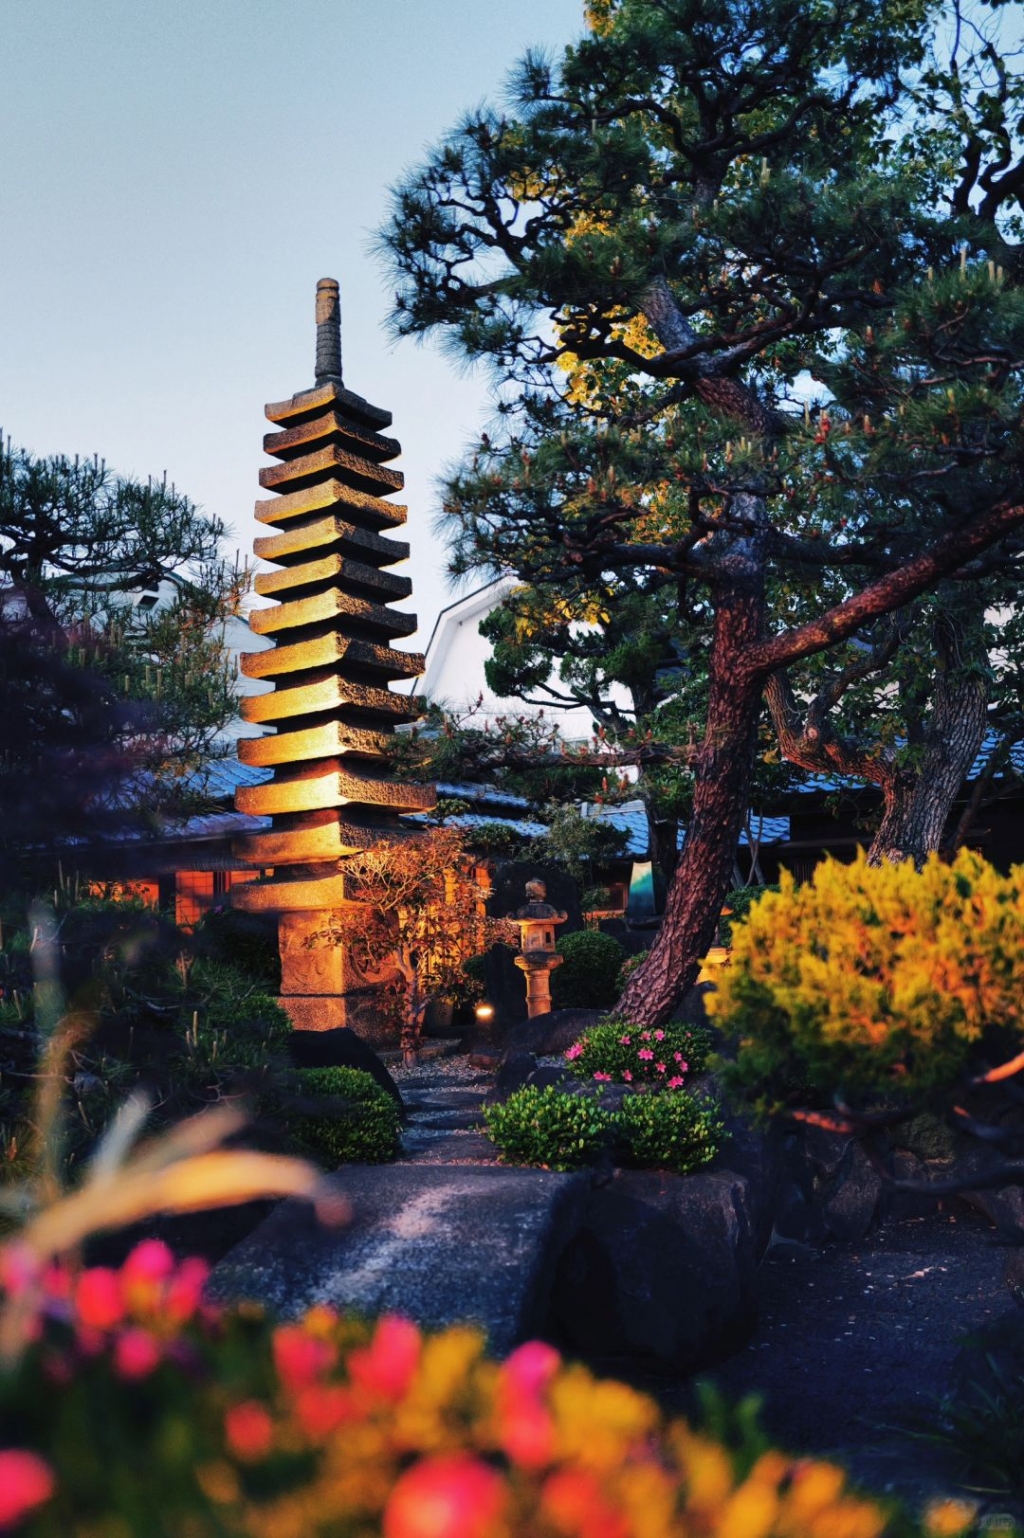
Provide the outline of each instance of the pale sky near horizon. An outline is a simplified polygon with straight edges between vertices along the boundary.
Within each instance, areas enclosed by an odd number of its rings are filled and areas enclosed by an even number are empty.
[[[421,625],[412,647],[424,647],[437,611],[452,598],[444,577],[444,548],[432,531],[437,477],[487,415],[486,379],[458,374],[436,347],[389,343],[382,329],[390,298],[381,262],[367,250],[371,233],[385,214],[388,185],[468,109],[500,92],[506,72],[530,45],[558,50],[582,31],[582,0],[290,0],[0,0],[0,428],[35,454],[97,452],[126,475],[162,474],[231,526],[243,554],[251,547],[267,403],[313,384],[315,283],[323,275],[341,282],[345,383],[394,414],[394,434],[403,444],[414,598]]]

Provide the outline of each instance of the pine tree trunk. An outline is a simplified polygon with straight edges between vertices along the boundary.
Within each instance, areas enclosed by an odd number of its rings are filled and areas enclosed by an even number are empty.
[[[744,655],[759,637],[763,620],[763,589],[756,554],[748,567],[749,581],[722,593],[715,613],[706,735],[699,754],[692,811],[683,849],[671,883],[661,929],[644,965],[633,975],[615,1009],[639,1026],[656,1026],[668,1018],[683,994],[694,982],[701,962],[713,942],[723,900],[730,887],[738,840],[747,806],[763,681],[743,666]]]
[[[912,858],[919,867],[930,854],[939,850],[954,804],[984,739],[987,717],[988,681],[980,669],[960,668],[938,674],[922,760],[912,769],[896,771],[886,789],[883,816],[867,857],[872,865]]]

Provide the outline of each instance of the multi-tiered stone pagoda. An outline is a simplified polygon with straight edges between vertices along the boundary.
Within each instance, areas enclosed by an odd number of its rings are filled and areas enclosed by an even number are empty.
[[[389,734],[416,715],[407,696],[390,691],[391,681],[416,677],[423,671],[423,657],[391,646],[416,629],[416,618],[389,605],[410,595],[411,581],[386,569],[409,557],[409,545],[386,536],[405,522],[407,509],[384,499],[403,488],[404,476],[386,465],[400,454],[399,442],[383,435],[393,417],[343,386],[338,283],[325,278],[317,285],[316,385],[264,410],[279,430],[264,437],[264,449],[280,463],[260,471],[260,485],[274,496],[256,503],[256,519],[280,532],[254,540],[255,554],[278,569],[255,578],[255,592],[278,602],[250,614],[252,630],[274,638],[274,648],[242,656],[242,671],[247,677],[273,681],[274,690],[241,701],[245,720],[275,727],[273,734],[238,741],[241,762],[273,770],[270,782],[237,791],[237,810],[272,818],[271,830],[248,836],[237,848],[241,857],[264,872],[260,879],[237,888],[235,904],[247,910],[278,912],[283,1003],[297,1028],[322,1030],[345,1024],[374,1035],[373,987],[344,948],[326,938],[330,914],[354,900],[345,858],[400,829],[399,814],[430,809],[434,790],[389,779],[383,761]]]

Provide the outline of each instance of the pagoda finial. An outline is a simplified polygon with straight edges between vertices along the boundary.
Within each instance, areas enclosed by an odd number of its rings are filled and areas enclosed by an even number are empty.
[[[317,334],[315,379],[317,385],[334,381],[340,384],[342,380],[341,334],[339,285],[336,279],[324,278],[318,281],[316,293],[316,312]]]

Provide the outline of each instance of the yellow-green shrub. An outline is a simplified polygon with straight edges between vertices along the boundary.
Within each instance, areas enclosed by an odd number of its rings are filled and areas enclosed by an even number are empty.
[[[829,1104],[837,1091],[870,1099],[926,1099],[950,1089],[967,1071],[1020,1050],[1024,1017],[1024,866],[1004,877],[973,851],[961,851],[951,865],[932,857],[919,872],[911,862],[870,867],[862,854],[851,866],[826,859],[802,887],[784,872],[778,893],[765,893],[733,931],[731,965],[721,969],[706,1003],[710,1015],[726,1034],[738,1040],[737,1061],[725,1069],[727,1079],[767,1110],[783,1101],[809,1097]]]

